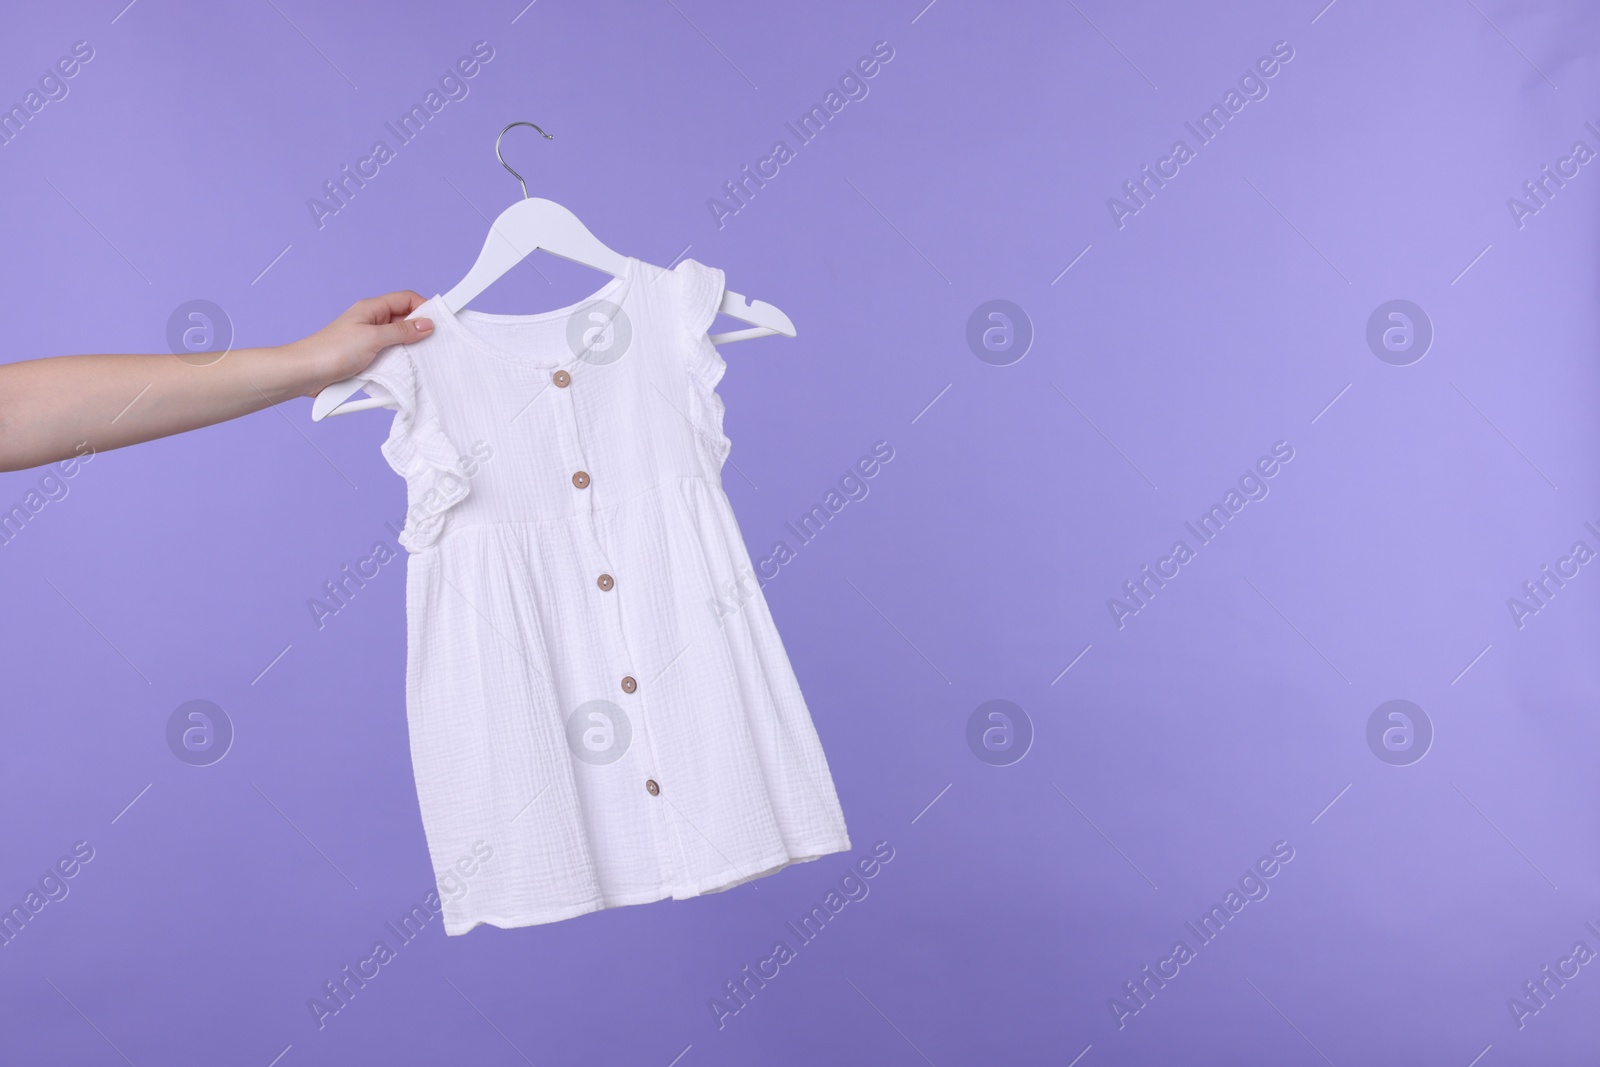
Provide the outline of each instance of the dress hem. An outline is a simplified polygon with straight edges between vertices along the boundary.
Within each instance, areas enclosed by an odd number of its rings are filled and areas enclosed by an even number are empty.
[[[469,919],[445,920],[445,934],[458,937],[481,925],[510,929],[558,922],[596,911],[651,903],[668,898],[682,900],[724,891],[773,874],[791,865],[811,861],[850,850],[848,834],[827,841],[811,845],[802,845],[793,851],[787,849],[756,861],[756,873],[746,873],[738,867],[730,867],[689,887],[665,884],[641,891],[609,897],[595,898],[571,905],[513,916],[481,916]]]

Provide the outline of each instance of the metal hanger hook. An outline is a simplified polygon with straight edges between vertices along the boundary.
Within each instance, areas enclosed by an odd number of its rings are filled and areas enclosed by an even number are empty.
[[[525,198],[530,198],[524,178],[506,162],[501,154],[500,146],[505,133],[516,126],[527,126],[533,128],[546,139],[553,139],[552,135],[548,134],[535,124],[527,121],[517,121],[509,124],[501,130],[497,138],[495,147],[496,155],[502,166],[516,178],[521,186]]]

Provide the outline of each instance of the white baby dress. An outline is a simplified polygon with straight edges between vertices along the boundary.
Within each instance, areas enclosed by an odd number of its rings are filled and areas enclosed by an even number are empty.
[[[383,350],[363,375],[399,403],[382,453],[407,483],[407,718],[419,804],[448,934],[461,934],[480,923],[509,927],[552,922],[596,910],[721,891],[795,863],[850,849],[849,838],[827,761],[720,481],[729,447],[716,388],[726,365],[706,334],[723,296],[723,272],[688,259],[666,271],[630,257],[626,271],[584,302],[539,315],[450,312],[436,296],[414,312],[436,323],[428,339]]]

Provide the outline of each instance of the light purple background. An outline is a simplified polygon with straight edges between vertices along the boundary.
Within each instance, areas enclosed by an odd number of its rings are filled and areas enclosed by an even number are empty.
[[[1587,966],[1519,1031],[1506,1001],[1600,925],[1596,766],[1600,577],[1591,563],[1519,631],[1505,602],[1598,522],[1596,167],[1590,164],[1519,230],[1505,202],[1598,122],[1595,13],[1585,5],[1488,0],[985,5],[641,3],[306,4],[97,1],[10,9],[0,41],[0,102],[10,105],[77,39],[97,55],[0,155],[6,360],[79,352],[165,351],[168,314],[194,297],[224,306],[243,345],[278,344],[310,333],[358,298],[397,288],[442,292],[464,275],[492,217],[521,193],[491,154],[501,125],[531,119],[556,137],[508,136],[507,158],[617,250],[666,266],[683,253],[726,270],[731,287],[784,308],[800,335],[728,346],[726,486],[755,559],[880,439],[896,457],[765,589],[828,754],[856,848],[722,894],[446,939],[437,921],[319,1031],[306,1003],[432,887],[405,736],[403,562],[389,566],[319,633],[305,603],[403,515],[403,485],[379,457],[383,411],[311,424],[308,401],[92,460],[0,553],[5,706],[0,762],[0,902],[9,908],[79,839],[97,855],[0,955],[4,1061],[85,1064],[1070,1064],[1581,1064],[1595,1056],[1600,965]],[[1105,604],[1279,439],[1296,450],[1270,487],[1120,631]],[[305,204],[480,39],[496,58],[320,231]],[[1281,39],[1296,57],[1120,231],[1105,203]],[[1107,1004],[1280,839],[1296,858],[1122,1030]],[[879,840],[895,860],[721,1030],[706,1006]],[[896,57],[721,230],[705,205],[881,39]],[[531,313],[579,299],[604,279],[541,254],[473,306]],[[175,706],[198,697],[223,706],[238,732],[227,758],[201,769],[175,759],[163,732]],[[967,316],[992,297],[1021,304],[1038,335],[1020,363],[990,367],[966,346]],[[1366,346],[1367,316],[1394,297],[1421,304],[1437,333],[1420,363],[1391,367]],[[991,698],[1019,703],[1037,734],[1021,762],[994,768],[967,748],[967,717]],[[1396,697],[1421,705],[1437,733],[1420,763],[1390,767],[1367,747],[1368,715]],[[36,471],[0,475],[3,510],[40,483]]]

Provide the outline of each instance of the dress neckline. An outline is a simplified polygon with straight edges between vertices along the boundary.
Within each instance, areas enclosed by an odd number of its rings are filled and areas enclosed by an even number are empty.
[[[433,297],[429,311],[433,318],[470,347],[499,360],[528,368],[549,370],[569,366],[584,359],[589,354],[585,351],[575,351],[563,341],[560,349],[565,357],[552,361],[539,355],[503,349],[472,329],[471,324],[521,326],[566,319],[598,302],[609,301],[620,310],[638,272],[639,260],[629,255],[625,261],[624,273],[614,277],[590,296],[564,307],[532,314],[505,314],[484,312],[468,309],[452,312],[438,294]]]

